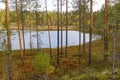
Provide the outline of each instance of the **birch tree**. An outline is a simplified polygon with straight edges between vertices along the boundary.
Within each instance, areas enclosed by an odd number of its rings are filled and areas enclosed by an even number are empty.
[[[20,32],[20,26],[19,21],[20,23],[19,19],[18,8],[18,1],[16,0],[16,9],[17,21],[18,33],[19,42],[20,52],[22,63],[24,63],[23,54],[22,48],[22,44]]]
[[[24,51],[23,49],[23,56],[25,53],[25,36],[24,29],[25,25],[24,21],[25,23],[24,18],[23,5],[24,1],[22,0],[20,0],[21,8],[20,7],[21,11],[21,15],[20,13],[21,17],[20,15],[21,19],[22,30],[22,34],[23,44]]]
[[[49,21],[48,17],[47,4],[47,0],[45,0],[46,13],[47,22],[48,30],[49,43],[50,51],[50,56],[52,59],[52,54],[51,43],[50,30]]]
[[[114,29],[113,38],[113,48],[112,61],[112,80],[115,80],[115,74],[114,76],[115,70],[114,72],[115,68],[115,62],[116,50],[116,35],[117,29],[117,25],[116,25],[115,25]],[[115,23],[117,24],[117,20],[115,20]]]

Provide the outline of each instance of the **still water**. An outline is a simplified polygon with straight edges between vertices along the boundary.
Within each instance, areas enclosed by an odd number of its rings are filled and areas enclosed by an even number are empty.
[[[39,43],[39,47],[42,48],[49,48],[49,44],[48,31],[39,31],[38,33]],[[68,32],[68,46],[78,45],[79,43],[79,32],[77,31],[71,30],[69,31]],[[11,44],[12,50],[16,50],[19,49],[19,45],[18,34],[17,30],[12,30],[11,33],[12,34],[11,37]],[[51,44],[52,48],[56,48],[57,46],[57,31],[50,31],[51,40]],[[25,32],[25,48],[28,49],[30,48],[30,31],[28,30],[23,31]],[[31,31],[32,46],[32,48],[37,48],[37,38],[36,31]],[[5,35],[6,31],[5,31],[0,32],[4,35],[2,36],[0,36],[0,43],[4,42],[2,41],[5,40],[6,42],[7,38]],[[63,35],[63,46],[65,46],[66,42],[66,31],[62,31]],[[93,35],[92,40],[96,40],[100,38],[101,37],[97,35]],[[87,42],[89,42],[89,35],[87,32],[85,35],[86,39],[84,40]],[[83,34],[81,31],[81,44],[83,44]],[[60,47],[61,45],[61,36],[60,38]],[[22,30],[21,32],[21,40],[22,38]],[[60,33],[61,35],[61,30]]]

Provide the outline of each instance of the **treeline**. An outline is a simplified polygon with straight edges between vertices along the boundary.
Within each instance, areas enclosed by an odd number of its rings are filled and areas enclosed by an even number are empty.
[[[119,15],[120,9],[120,3],[116,3],[115,5],[109,6],[108,15],[109,20],[108,21],[108,26],[110,30],[115,24],[115,20],[114,22],[115,18],[119,23],[120,19],[120,13]],[[103,23],[104,25],[104,15],[105,17],[104,12],[104,6],[103,6],[100,11],[97,11],[93,13],[93,21],[94,23],[93,24],[95,29],[101,29],[101,31],[104,27]],[[117,24],[120,26],[120,23]],[[118,26],[118,28],[119,28],[119,27]]]
[[[28,10],[24,11],[23,10],[24,18],[23,16],[25,23],[26,24],[24,25],[29,26],[31,23],[33,26],[36,25],[36,13],[32,11],[26,11]],[[38,24],[40,26],[46,26],[47,25],[47,21],[46,12],[45,11],[39,12],[41,11],[37,12]],[[77,25],[78,23],[78,13],[77,15],[76,11],[72,11],[68,13],[69,18],[68,25],[73,26]],[[49,25],[52,26],[57,26],[57,12],[53,11],[54,12],[49,11],[48,13]],[[16,21],[17,17],[15,11],[10,11],[10,22],[12,26],[16,25]],[[2,10],[0,12],[0,25],[4,25],[5,23],[5,12],[6,11]],[[61,15],[62,13],[62,23],[65,27],[66,21],[65,15],[66,16],[65,12],[58,14]],[[19,17],[21,17],[21,14],[19,14]]]
[[[99,11],[93,12],[93,23],[94,21],[93,25],[95,30],[98,29],[98,30],[102,30],[104,27],[104,5]],[[119,15],[120,9],[120,3],[116,3],[115,5],[109,6],[109,11],[108,15],[109,19],[109,27],[112,27],[114,25],[114,21],[112,20],[117,19],[119,23],[120,19],[120,13]],[[23,12],[25,24],[26,26],[33,25],[33,28],[36,24],[36,15],[35,11],[31,11],[25,10]],[[68,24],[69,26],[78,27],[79,21],[78,23],[79,19],[79,10],[77,10],[79,9],[68,12]],[[39,11],[37,12],[38,24],[40,26],[45,26],[47,25],[47,21],[46,12],[44,11]],[[49,11],[48,13],[49,25],[52,26],[57,26],[57,12],[55,11]],[[16,21],[17,17],[15,11],[10,11],[10,20],[11,26],[12,26],[16,25]],[[1,10],[0,13],[0,25],[5,25],[5,10]],[[66,13],[64,12],[61,13],[60,11],[59,15],[63,14],[62,15],[62,25],[65,26],[66,22]],[[86,17],[87,15],[86,19],[87,19],[86,23],[86,27],[88,26],[90,21],[89,18],[89,12],[86,12]],[[21,17],[20,10],[19,12],[19,17]],[[87,7],[86,9],[88,9]]]

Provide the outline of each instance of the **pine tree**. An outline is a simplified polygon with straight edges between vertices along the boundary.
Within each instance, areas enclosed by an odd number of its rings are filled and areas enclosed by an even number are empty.
[[[109,0],[105,0],[105,7],[104,16],[105,14],[104,19],[104,59],[105,61],[107,57],[108,45],[108,4]]]
[[[59,46],[59,30],[60,24],[59,26],[60,22],[59,19],[60,21],[59,12],[59,0],[57,0],[57,20],[58,18],[57,25],[57,63],[59,67],[60,65],[60,59]]]
[[[92,4],[93,3],[92,0],[90,0],[90,21],[89,34],[89,54],[88,65],[92,64],[91,63],[91,59],[92,47],[92,33],[93,21],[93,17]]]
[[[66,0],[66,49],[65,53],[66,55],[66,59],[68,56],[68,0]]]
[[[8,0],[5,0],[6,11],[5,9],[6,13],[6,21],[7,31],[7,35],[8,49],[7,53],[8,57],[8,61],[7,59],[8,63],[8,78],[9,80],[13,80],[12,71],[12,66],[11,53],[12,55],[11,48],[11,44],[10,31],[10,23],[9,10]]]

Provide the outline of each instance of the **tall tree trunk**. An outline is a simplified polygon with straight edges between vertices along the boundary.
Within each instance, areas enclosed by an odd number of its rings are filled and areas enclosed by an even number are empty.
[[[6,21],[7,31],[7,35],[8,49],[7,53],[8,57],[8,74],[9,80],[13,80],[12,73],[12,66],[11,53],[12,55],[11,48],[11,44],[10,31],[10,21],[9,14],[9,10],[8,6],[9,8],[8,1],[9,0],[5,0],[6,10]]]
[[[16,9],[17,21],[18,33],[19,42],[20,52],[22,63],[24,63],[23,54],[22,47],[22,43],[20,33],[20,27],[19,22],[18,9],[18,3],[17,2],[19,1],[16,0]]]
[[[51,47],[51,43],[50,30],[49,21],[48,16],[49,18],[47,8],[47,1],[45,0],[46,12],[47,24],[48,28],[48,32],[49,42],[50,52],[50,56],[52,59],[52,52]]]
[[[23,42],[23,46],[24,48],[23,53],[23,57],[25,53],[25,40],[24,29],[25,25],[24,20],[23,7],[23,0],[21,0],[21,18],[22,30]]]
[[[60,65],[60,59],[59,46],[59,26],[60,28],[59,22],[60,24],[59,18],[60,20],[59,15],[59,0],[57,0],[57,20],[58,18],[57,25],[57,63],[59,67]]]
[[[79,7],[78,5],[79,9],[79,52],[78,56],[79,54],[78,58],[79,56],[78,61],[80,65],[80,60],[81,48],[81,23],[82,17],[81,19],[82,14],[81,16],[82,11],[81,8],[82,10],[81,6],[82,8],[81,1],[82,0],[79,0]],[[81,11],[81,12],[80,13],[80,11]]]
[[[38,30],[38,11],[37,13],[38,5],[37,0],[36,1],[36,12],[35,10],[36,18],[36,25],[37,37],[37,49],[39,49],[39,43]]]
[[[117,31],[117,19],[115,22],[116,24],[114,28],[113,41],[113,48],[112,61],[112,80],[116,79],[115,78],[114,74],[115,72],[114,73],[115,65],[115,61],[116,49],[116,37],[117,33],[116,35]]]
[[[85,53],[85,30],[86,24],[85,26],[86,22],[86,14],[85,16],[86,10],[86,6],[85,8],[86,3],[85,0],[83,0],[83,15],[84,19],[83,24],[83,53]]]
[[[30,52],[32,55],[32,44],[31,31],[32,25],[31,24],[31,20],[30,21]],[[30,4],[31,0],[29,2],[29,11],[31,14],[31,8]],[[31,19],[30,17],[29,15],[29,19]]]
[[[30,24],[30,52],[32,55],[32,41],[31,32],[31,28],[32,28]]]
[[[61,1],[61,54],[62,56],[62,52],[63,42],[63,37],[62,24],[62,0]]]
[[[105,61],[107,57],[108,45],[108,0],[105,0],[105,10],[104,15],[105,13],[104,20],[104,59]]]
[[[66,53],[65,51],[66,55],[66,59],[68,56],[68,0],[66,0]]]
[[[92,64],[91,63],[91,58],[92,46],[92,33],[93,21],[93,16],[92,3],[93,3],[92,0],[90,0],[90,21],[89,34],[89,54],[88,65]]]

